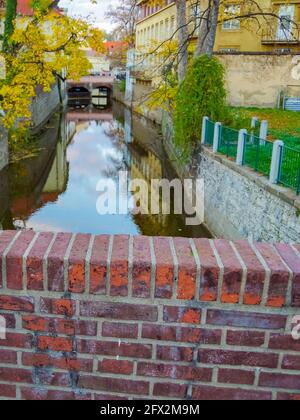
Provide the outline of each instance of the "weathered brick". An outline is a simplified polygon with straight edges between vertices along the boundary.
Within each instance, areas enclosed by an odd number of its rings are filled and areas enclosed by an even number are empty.
[[[29,297],[20,297],[1,295],[0,298],[0,309],[5,310],[28,312],[32,313],[34,310],[34,299]]]
[[[179,265],[178,275],[177,298],[187,300],[193,300],[196,295],[196,282],[197,268],[195,259],[193,255],[193,251],[190,244],[188,239],[184,238],[174,238],[174,244],[176,252]]]
[[[193,389],[192,399],[197,400],[216,401],[221,400],[238,400],[272,400],[272,392],[259,392],[255,390],[247,390],[237,389],[223,388],[203,386],[195,386]]]
[[[107,263],[108,259],[109,245],[110,237],[107,235],[103,235],[101,236],[95,236],[94,241],[90,262],[90,293],[94,294],[105,295],[107,292]]]
[[[282,393],[282,392],[277,394],[277,400],[284,401],[300,401],[300,393],[298,394],[286,393]]]
[[[7,255],[6,261],[7,288],[17,290],[22,290],[23,286],[23,256],[28,247],[36,234],[32,231],[26,231],[22,232],[11,248]]]
[[[156,306],[144,305],[140,305],[117,303],[109,303],[86,301],[82,301],[80,304],[80,312],[81,316],[91,317],[98,318],[107,318],[123,320],[136,320],[151,321],[155,322],[158,318],[158,311]]]
[[[59,400],[63,401],[72,400],[91,400],[91,394],[87,393],[71,391],[51,390],[40,388],[21,388],[21,396],[22,400],[41,400],[43,401],[48,400],[52,401]]]
[[[40,304],[41,312],[49,314],[60,315],[62,315],[66,317],[71,317],[75,314],[76,306],[76,302],[70,299],[57,299],[45,298],[41,298],[40,300]]]
[[[0,363],[15,364],[17,364],[17,354],[15,351],[9,350],[1,350],[0,348]],[[1,341],[3,340],[0,340],[0,344],[1,346]]]
[[[96,376],[81,376],[79,380],[79,387],[85,389],[89,389],[99,391],[118,392],[127,394],[148,395],[149,391],[149,383],[142,381],[137,381],[115,378],[108,378]]]
[[[128,275],[129,265],[128,261],[129,251],[129,236],[126,235],[114,236],[112,255],[110,267],[110,292],[111,296],[128,296]]]
[[[25,366],[32,366],[40,368],[54,368],[71,371],[75,371],[92,372],[93,368],[93,359],[79,359],[75,357],[71,357],[63,356],[59,355],[55,357],[48,354],[42,353],[35,353],[23,352],[22,357],[22,364]]]
[[[5,251],[12,242],[15,237],[16,233],[16,231],[2,231],[0,235],[0,287],[1,289],[3,285],[2,270],[2,258]]]
[[[220,269],[215,255],[210,243],[209,239],[195,239],[194,242],[200,259],[201,269],[200,291],[199,296],[200,301],[216,301],[218,297],[218,285],[220,273]]]
[[[86,284],[85,273],[85,264],[86,256],[90,241],[91,236],[86,234],[77,234],[73,243],[68,262],[68,281],[69,285],[68,288],[71,293],[84,293]]]
[[[125,401],[129,399],[129,398],[124,396],[118,395],[100,394],[96,394],[95,392],[94,396],[94,400],[99,401],[120,401],[125,400]]]
[[[6,383],[7,384],[0,384],[0,397],[7,398],[16,398],[16,386],[14,385],[10,385]]]
[[[140,236],[134,237],[133,244],[133,256],[132,279],[132,295],[135,297],[139,297],[146,298],[150,297],[151,285],[151,275],[152,265],[151,260],[150,241],[148,237]]]
[[[45,289],[45,282],[43,270],[43,258],[53,238],[54,234],[47,232],[45,233],[40,233],[31,250],[27,258],[26,262],[27,284],[27,290],[37,290],[41,291]]]
[[[293,279],[291,303],[293,307],[300,307],[300,259],[293,250],[290,245],[284,244],[275,244],[276,248],[279,253],[285,262],[289,267],[293,273]]]
[[[217,350],[203,349],[199,350],[198,357],[199,362],[203,364],[220,365],[245,366],[257,367],[272,368],[276,368],[278,364],[278,360],[279,356],[277,354],[265,353],[250,352],[222,350]]]
[[[221,301],[224,303],[231,303],[236,304],[239,302],[241,289],[241,285],[243,274],[243,270],[241,264],[236,256],[232,247],[227,241],[223,240],[215,240],[215,246],[219,254],[223,264],[224,268],[224,274],[223,279]]]
[[[125,360],[119,360],[105,359],[98,363],[98,371],[102,373],[109,373],[121,375],[131,375],[133,372],[133,362]]]
[[[190,324],[200,324],[201,320],[201,310],[197,308],[179,306],[181,307],[175,306],[164,306],[163,315],[164,321],[167,322],[185,323]]]
[[[155,340],[161,340],[178,342],[182,342],[204,344],[220,344],[221,338],[221,331],[217,330],[209,330],[196,328],[169,326],[160,325],[144,324],[142,330],[142,337]]]
[[[20,369],[16,368],[0,367],[0,375],[1,381],[15,383],[27,383],[31,384],[33,382],[32,379],[32,374],[30,370]]]
[[[138,325],[136,324],[129,324],[113,322],[103,322],[102,327],[102,335],[105,337],[127,338],[131,338],[136,339],[138,336]]]
[[[234,330],[236,331],[228,331],[227,334],[227,344],[230,345],[242,346],[255,347],[260,347],[264,345],[265,339],[265,334],[264,332],[254,331],[238,331]]]
[[[187,396],[188,387],[187,385],[183,385],[172,383],[155,383],[154,385],[153,394],[154,396],[169,397],[185,399]]]
[[[278,307],[283,307],[286,303],[289,275],[288,271],[286,267],[274,249],[271,244],[257,243],[255,245],[266,262],[270,270],[271,270],[270,285],[268,293],[267,306]]]
[[[140,376],[159,377],[164,378],[168,378],[180,380],[210,382],[212,378],[212,369],[206,368],[202,368],[190,366],[182,366],[162,364],[158,364],[146,362],[138,362],[137,373]]]
[[[170,247],[169,238],[153,238],[154,247],[156,260],[156,273],[155,296],[157,298],[163,298],[170,299],[173,293],[174,279],[174,263],[172,253]]]
[[[255,372],[253,371],[249,371],[238,369],[228,369],[222,368],[224,369],[219,369],[218,376],[218,382],[221,383],[227,384],[248,385],[252,385],[254,384],[255,376]]]
[[[55,337],[43,336],[39,336],[38,339],[38,348],[41,350],[49,350],[56,351],[71,352],[72,350],[72,340],[68,338]]]
[[[264,287],[264,284],[266,280],[266,272],[263,266],[257,256],[248,242],[249,241],[235,241],[234,244],[243,261],[247,268],[247,277],[244,296],[243,299],[244,304],[249,305],[257,305],[261,304]]]
[[[5,322],[6,328],[10,329],[14,329],[16,326],[16,320],[14,315],[6,313],[0,313],[0,317],[4,318],[5,320]],[[1,302],[1,298],[0,296],[0,300]]]
[[[150,359],[152,356],[152,345],[145,344],[127,343],[110,342],[90,340],[78,340],[78,352],[80,353],[95,354],[111,356],[116,356],[132,358]]]
[[[170,361],[174,361],[191,362],[193,359],[193,348],[191,347],[167,346],[162,346],[158,345],[157,347],[157,351],[156,358],[159,360]]]
[[[23,316],[22,320],[24,329],[29,330],[36,332],[45,332],[53,334],[63,334],[72,336],[76,335],[97,336],[97,323],[93,321],[69,320],[62,319],[56,318],[50,318],[34,316]]]
[[[270,340],[269,343],[269,348],[272,349],[280,350],[295,351],[300,351],[300,340],[294,340],[291,334],[286,335],[282,334],[271,334]]]
[[[72,237],[72,235],[67,233],[59,233],[56,238],[52,246],[48,256],[48,268],[47,272],[48,278],[48,287],[49,291],[63,292],[65,288],[64,277],[64,258],[68,247]]]
[[[259,386],[265,387],[278,388],[296,390],[300,389],[300,375],[292,375],[276,373],[266,372],[262,372],[260,375],[259,382]]]
[[[300,356],[285,355],[283,359],[282,366],[283,369],[294,370],[300,371]]]
[[[6,338],[3,340],[1,340],[1,346],[5,347],[18,348],[30,349],[32,346],[32,337],[30,334],[26,334],[12,333],[8,332],[7,334],[6,332]]]
[[[224,326],[235,327],[239,327],[253,329],[278,330],[284,329],[286,324],[287,316],[259,313],[253,313],[241,311],[208,310],[207,317],[207,323],[211,325]]]

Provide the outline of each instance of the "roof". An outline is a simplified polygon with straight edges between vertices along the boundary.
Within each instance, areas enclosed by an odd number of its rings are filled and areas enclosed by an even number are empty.
[[[31,7],[32,1],[33,0],[18,0],[17,3],[17,14],[24,16],[33,16],[33,8]],[[53,1],[51,6],[50,7],[54,9],[56,12],[60,14],[62,10],[57,7],[58,1],[56,0],[54,1]]]
[[[124,41],[106,41],[108,42],[104,42],[104,47],[108,50],[117,49],[126,48],[128,47],[128,43]]]

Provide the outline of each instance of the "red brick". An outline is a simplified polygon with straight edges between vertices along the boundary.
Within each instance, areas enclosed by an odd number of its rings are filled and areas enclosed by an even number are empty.
[[[0,317],[4,318],[5,320],[5,322],[6,328],[10,329],[14,329],[16,325],[16,323],[15,316],[11,314],[5,313],[0,313]],[[1,297],[0,299],[1,301]]]
[[[51,318],[32,316],[23,316],[23,328],[29,330],[36,332],[47,332],[53,334],[63,334],[72,336],[76,335],[97,336],[97,323],[92,321],[79,321],[67,320],[55,318]]]
[[[98,367],[98,371],[100,372],[116,374],[123,375],[131,375],[133,372],[133,362],[124,360],[120,360],[104,359],[103,361],[99,362]]]
[[[248,385],[252,385],[254,384],[255,376],[255,372],[253,371],[249,371],[237,369],[219,369],[218,376],[218,382],[220,383],[229,384]]]
[[[41,350],[49,350],[56,351],[71,352],[72,350],[72,340],[68,338],[53,337],[45,336],[39,336],[38,339],[38,348]]]
[[[21,348],[30,349],[32,346],[32,336],[29,334],[8,333],[7,333],[5,339],[1,341],[1,346],[6,347],[17,348]]]
[[[7,350],[0,350],[0,363],[15,364],[17,364],[17,354],[15,351]],[[1,346],[1,341],[3,340],[0,340],[0,344]]]
[[[283,369],[294,370],[300,371],[300,356],[285,355],[283,359],[282,366]]]
[[[220,239],[215,241],[215,246],[219,254],[223,264],[224,268],[224,272],[222,288],[222,292],[221,301],[224,303],[231,303],[235,304],[239,303],[241,289],[241,285],[243,274],[243,270],[240,262],[235,254],[233,249],[228,241]]]
[[[110,285],[111,289],[110,292],[111,296],[128,296],[128,274],[129,266],[128,262],[129,250],[129,236],[126,235],[114,236],[113,247],[110,268]]]
[[[124,396],[117,395],[101,394],[94,394],[94,399],[97,401],[113,401],[118,400],[116,401],[128,400],[128,398]]]
[[[56,238],[49,253],[48,258],[48,287],[49,291],[65,292],[64,271],[64,259],[67,249],[73,235],[66,233],[59,233]]]
[[[0,234],[0,287],[1,289],[3,285],[2,272],[2,258],[5,251],[13,240],[17,232],[15,231],[2,231]]]
[[[182,385],[171,383],[155,383],[154,385],[153,396],[169,397],[185,399],[187,396],[188,386],[186,385]]]
[[[174,263],[172,253],[170,247],[169,238],[153,238],[154,247],[156,259],[156,274],[155,297],[158,298],[164,298],[169,299],[173,296],[174,276]]]
[[[30,370],[21,369],[15,368],[0,367],[0,375],[1,381],[15,383],[27,383],[31,384],[33,382],[32,378],[32,374]]]
[[[41,298],[40,303],[41,312],[49,314],[60,315],[62,315],[66,317],[72,317],[75,313],[76,308],[76,304],[75,301],[68,299],[57,299],[45,298]]]
[[[190,244],[189,240],[185,238],[174,238],[174,244],[176,252],[179,265],[178,279],[177,298],[187,300],[193,300],[196,295],[196,282],[197,268],[195,259],[193,255],[193,251]]]
[[[142,337],[144,338],[156,340],[161,340],[178,342],[182,342],[204,344],[220,344],[221,338],[221,331],[217,330],[208,330],[195,328],[183,327],[170,326],[158,325],[144,324],[142,330]]]
[[[96,354],[110,356],[116,356],[132,358],[150,359],[152,356],[152,345],[145,344],[127,343],[110,342],[90,340],[79,340],[78,345],[78,353]]]
[[[34,300],[33,298],[25,297],[18,297],[2,295],[0,297],[0,309],[4,310],[19,311],[26,312],[30,312],[30,313],[34,311]]]
[[[17,290],[22,290],[23,286],[23,256],[28,247],[36,234],[32,231],[23,231],[20,235],[15,242],[8,253],[6,259],[7,288]]]
[[[81,371],[92,372],[93,368],[93,359],[79,359],[75,357],[68,357],[60,355],[56,357],[43,353],[31,353],[27,352],[22,354],[22,364],[25,366],[32,366],[40,368],[54,368],[71,371]]]
[[[127,338],[131,338],[136,339],[138,336],[138,325],[136,324],[131,324],[107,322],[103,322],[102,329],[102,335],[105,337]]]
[[[201,368],[190,366],[182,366],[162,364],[157,364],[146,362],[138,362],[137,374],[140,376],[158,377],[165,378],[169,378],[179,380],[210,382],[212,378],[212,369],[205,368]]]
[[[158,344],[157,349],[157,353],[156,357],[158,360],[173,361],[192,362],[193,358],[193,348],[191,347],[168,346],[159,346]]]
[[[21,396],[22,400],[41,400],[43,401],[48,400],[52,401],[59,400],[63,401],[68,400],[91,400],[91,394],[79,392],[69,391],[63,391],[49,390],[41,388],[21,388]]]
[[[142,381],[135,381],[123,379],[115,378],[108,378],[96,376],[81,376],[79,380],[79,387],[99,391],[104,391],[121,393],[130,394],[147,395],[149,392],[149,383]]]
[[[283,393],[278,393],[277,398],[277,400],[286,401],[300,401],[300,392],[299,394]]]
[[[151,321],[155,322],[158,318],[158,311],[156,306],[142,305],[138,305],[118,303],[106,303],[100,302],[82,301],[80,305],[80,312],[81,316],[91,317],[98,318],[108,318],[122,320],[138,320]]]
[[[268,266],[271,271],[270,284],[268,295],[267,306],[278,307],[283,307],[286,303],[289,275],[288,271],[286,267],[274,249],[271,244],[257,243],[255,245],[266,262]]]
[[[74,293],[83,293],[85,290],[85,285],[86,281],[85,276],[85,262],[91,236],[86,234],[77,234],[73,243],[68,263],[68,272],[69,292]]]
[[[132,280],[132,295],[135,297],[147,298],[150,297],[151,283],[151,273],[152,267],[151,260],[150,241],[148,237],[138,236],[134,237],[133,244],[133,257]]]
[[[27,290],[37,290],[41,291],[45,289],[43,267],[43,258],[52,240],[54,235],[51,233],[40,233],[31,250],[27,258],[26,264],[27,280]]]
[[[260,375],[259,382],[259,386],[265,387],[278,388],[296,390],[300,389],[300,375],[292,375],[276,373],[264,372],[263,371]]]
[[[284,329],[286,324],[287,317],[285,316],[269,314],[257,313],[253,313],[241,311],[208,310],[207,317],[207,324],[220,326],[224,326],[239,327],[253,329],[277,330]]]
[[[269,348],[272,349],[280,350],[295,351],[299,351],[300,353],[300,340],[294,340],[291,334],[286,335],[282,334],[271,334],[270,340],[269,343]]]
[[[238,351],[216,350],[204,349],[199,351],[199,362],[203,364],[220,365],[245,366],[257,367],[272,368],[276,368],[278,364],[278,360],[279,356],[275,354],[268,353],[246,352]]]
[[[264,285],[266,278],[266,272],[263,266],[257,256],[248,242],[249,241],[238,241],[234,243],[234,244],[243,261],[247,268],[247,279],[246,283],[245,292],[243,299],[244,304],[249,305],[257,305],[261,304],[264,287]]]
[[[227,334],[227,344],[230,345],[243,346],[256,347],[260,347],[264,345],[265,339],[265,334],[264,332],[252,331],[228,331]]]
[[[192,398],[195,400],[216,401],[221,400],[229,401],[230,400],[234,401],[245,400],[272,400],[272,393],[268,392],[258,392],[254,390],[247,390],[224,388],[213,387],[201,386],[194,386],[193,389],[193,393]]]
[[[0,397],[9,398],[16,398],[16,386],[14,385],[4,384],[0,384]]]
[[[201,320],[201,310],[197,308],[189,307],[168,306],[164,306],[163,316],[165,322],[187,323],[188,324],[200,324]]]
[[[277,250],[285,262],[289,267],[293,273],[292,297],[292,303],[291,303],[293,307],[300,307],[300,260],[290,245],[282,244],[275,245]]]
[[[220,269],[215,255],[210,243],[209,239],[195,239],[194,242],[200,259],[201,269],[200,293],[199,297],[200,301],[216,301],[218,297],[218,286],[220,273]]]
[[[90,263],[90,293],[93,294],[105,295],[107,292],[107,283],[106,285],[107,277],[107,263],[108,259],[109,245],[110,237],[107,235],[95,236],[93,247],[92,251]]]

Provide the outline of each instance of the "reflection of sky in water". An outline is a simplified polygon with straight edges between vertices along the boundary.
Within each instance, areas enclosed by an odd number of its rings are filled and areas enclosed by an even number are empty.
[[[119,169],[124,169],[122,147],[117,142],[116,137],[108,135],[114,123],[105,122],[98,124],[94,122],[90,122],[79,132],[75,136],[67,151],[67,160],[69,164],[69,179],[66,192],[60,195],[56,203],[49,203],[30,218],[27,223],[27,228],[32,228],[38,230],[69,231],[76,232],[120,234],[124,233],[137,234],[139,231],[133,220],[131,215],[98,215],[96,208],[96,202],[99,194],[96,190],[96,186],[100,179],[117,178]]]

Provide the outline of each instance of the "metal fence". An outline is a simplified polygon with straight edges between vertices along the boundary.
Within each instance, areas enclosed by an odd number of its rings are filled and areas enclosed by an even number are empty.
[[[298,195],[300,192],[300,151],[291,148],[284,145],[281,149],[281,161],[278,182],[288,187],[295,189]]]
[[[215,123],[210,120],[207,120],[206,125],[206,132],[205,137],[206,139],[205,144],[211,146],[213,145],[214,137],[214,133]]]
[[[239,135],[239,131],[223,126],[220,127],[219,140],[219,144],[218,151],[228,157],[236,158],[237,154],[237,150]]]
[[[272,161],[273,143],[259,138],[251,134],[247,134],[245,137],[245,144],[244,151],[243,164],[248,166],[252,168],[257,172],[261,173],[267,176],[269,175]]]

